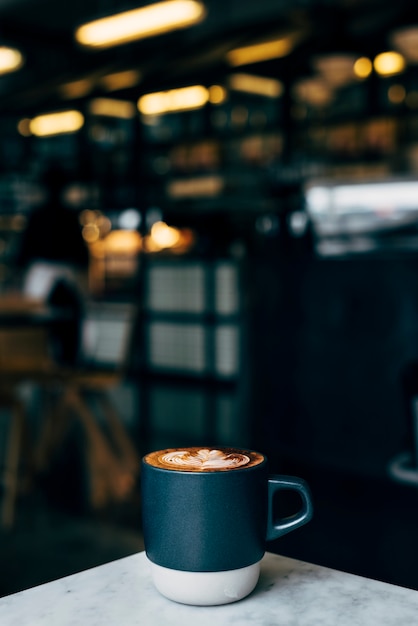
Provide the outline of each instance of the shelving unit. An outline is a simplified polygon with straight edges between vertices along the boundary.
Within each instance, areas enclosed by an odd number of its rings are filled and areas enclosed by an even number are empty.
[[[146,258],[143,266],[142,317],[142,354],[139,378],[140,399],[141,444],[148,448],[197,443],[205,445],[232,443],[237,432],[245,440],[248,427],[247,416],[242,411],[243,354],[245,339],[245,324],[243,292],[240,286],[242,275],[239,263],[230,259],[215,260],[180,258]]]
[[[173,214],[185,208],[202,212],[221,209],[227,212],[242,210],[250,211],[267,209],[270,204],[264,187],[263,170],[281,154],[283,142],[282,131],[280,127],[281,109],[280,100],[232,94],[225,104],[209,105],[201,110],[163,115],[152,123],[144,121],[142,142],[143,152],[143,167],[146,174],[149,200],[166,208],[167,212]]]

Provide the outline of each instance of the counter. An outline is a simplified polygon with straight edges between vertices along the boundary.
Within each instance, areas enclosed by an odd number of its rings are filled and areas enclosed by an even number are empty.
[[[252,594],[240,602],[216,607],[194,607],[177,604],[161,596],[153,587],[145,554],[141,552],[137,554],[30,589],[0,599],[0,626],[180,626],[214,626],[230,626],[234,624],[241,626],[363,626],[395,626],[418,623],[418,591],[407,589],[323,567],[267,553],[262,562],[260,581]]]

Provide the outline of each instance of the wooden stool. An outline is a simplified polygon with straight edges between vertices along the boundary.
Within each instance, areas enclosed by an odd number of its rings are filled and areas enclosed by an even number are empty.
[[[89,472],[87,479],[89,483],[89,503],[92,509],[100,509],[113,502],[120,502],[127,498],[135,486],[138,477],[140,464],[137,452],[119,416],[108,395],[111,385],[119,383],[119,377],[111,376],[106,378],[80,374],[73,372],[62,378],[61,389],[58,393],[55,408],[44,415],[43,428],[36,450],[37,466],[40,470],[48,467],[49,461],[54,452],[62,443],[72,419],[77,419],[81,425],[86,448],[87,461]],[[98,402],[101,409],[100,414],[92,409],[88,400],[93,396]]]
[[[140,467],[139,456],[126,428],[123,419],[111,399],[111,391],[124,382],[130,367],[132,346],[136,346],[135,335],[139,311],[137,306],[130,306],[122,321],[122,332],[115,333],[109,327],[103,336],[99,332],[96,337],[96,355],[111,337],[112,350],[119,354],[118,361],[109,368],[109,364],[105,367],[98,362],[88,362],[82,367],[60,368],[60,387],[55,397],[55,407],[45,413],[43,429],[37,450],[38,466],[43,467],[47,465],[55,449],[62,443],[71,419],[76,419],[81,425],[86,448],[88,471],[88,494],[90,506],[94,509],[100,509],[111,503],[124,501],[132,492],[137,482]]]

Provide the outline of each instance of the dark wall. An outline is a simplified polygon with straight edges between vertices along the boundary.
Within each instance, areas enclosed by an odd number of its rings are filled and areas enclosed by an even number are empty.
[[[251,368],[253,384],[252,412],[254,445],[268,454],[274,468],[287,461],[375,476],[385,475],[388,460],[410,444],[409,426],[403,401],[401,379],[403,370],[408,363],[418,358],[418,258],[356,258],[341,260],[292,260],[268,258],[253,262],[251,274]]]

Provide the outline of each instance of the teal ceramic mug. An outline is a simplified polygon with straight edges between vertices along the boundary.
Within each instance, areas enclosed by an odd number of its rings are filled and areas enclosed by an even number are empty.
[[[312,501],[308,485],[300,478],[269,474],[267,459],[262,453],[238,448],[205,448],[194,447],[160,450],[147,454],[142,460],[142,507],[144,542],[155,585],[162,594],[178,602],[204,605],[223,604],[241,599],[253,590],[258,580],[261,560],[266,550],[266,544],[307,523],[312,518]],[[275,519],[273,505],[276,494],[284,489],[296,491],[300,495],[301,509],[286,519]]]

